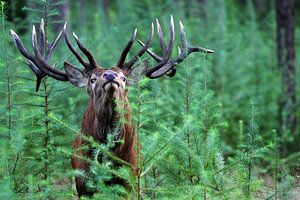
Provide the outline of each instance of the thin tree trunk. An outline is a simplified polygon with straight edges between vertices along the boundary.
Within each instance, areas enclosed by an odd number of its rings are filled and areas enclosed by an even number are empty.
[[[45,119],[44,123],[45,127],[44,146],[45,150],[44,159],[44,179],[47,179],[48,177],[48,163],[49,159],[48,150],[50,137],[49,136],[49,115],[48,117],[49,111],[48,109],[49,105],[49,96],[47,80],[45,77],[42,82],[44,87],[44,107]],[[48,4],[49,6],[49,0],[46,0],[44,8],[44,15],[43,17],[45,21],[45,31],[47,37],[48,21],[48,17],[49,9]],[[47,49],[44,49],[44,53],[46,50]],[[46,40],[47,42],[47,38],[46,36]]]
[[[199,13],[198,11],[200,18],[202,18],[204,22],[207,22],[208,20],[208,18],[207,7],[206,7],[208,4],[207,0],[197,0],[197,1],[199,4]],[[204,25],[208,24],[206,23],[204,23]],[[203,27],[206,28],[208,27]]]
[[[69,0],[65,0],[64,3],[58,6],[57,7],[58,12],[59,10],[59,15],[55,16],[54,19],[55,23],[53,28],[54,28],[55,33],[57,33],[62,30],[63,26],[64,26],[64,22],[67,20],[68,16],[68,12],[70,9],[70,7]],[[52,4],[57,3],[60,1],[58,0],[54,0]]]
[[[86,3],[88,3],[83,0],[79,0],[79,2],[78,0],[76,4],[77,6],[77,14],[78,12],[77,17],[78,15],[77,22],[78,22],[76,26],[78,26],[78,28],[83,27],[84,27],[84,23],[86,22],[86,11],[85,13]]]
[[[110,23],[109,10],[110,4],[110,0],[102,0],[102,4],[104,15],[106,25],[108,25]]]
[[[277,0],[276,3],[277,30],[277,56],[279,69],[281,73],[282,77],[282,96],[281,101],[279,104],[279,108],[281,111],[280,115],[281,121],[281,125],[282,133],[290,133],[295,135],[297,128],[296,105],[296,82],[295,78],[296,74],[295,61],[294,31],[294,20],[295,22],[294,13],[294,0]]]

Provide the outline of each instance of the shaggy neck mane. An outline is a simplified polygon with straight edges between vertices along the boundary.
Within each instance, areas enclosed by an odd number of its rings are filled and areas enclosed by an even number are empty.
[[[136,160],[135,152],[134,148],[135,140],[135,134],[134,127],[132,119],[131,110],[128,101],[126,97],[121,100],[113,101],[115,100],[104,98],[100,98],[101,102],[97,102],[91,97],[88,103],[88,106],[85,113],[82,124],[82,133],[88,136],[93,136],[94,139],[100,143],[107,143],[107,134],[113,134],[115,140],[123,140],[125,143],[119,143],[114,147],[114,151],[117,156],[126,162],[131,163],[132,166],[135,166]],[[123,116],[121,120],[120,118],[121,114]],[[118,113],[119,109],[122,112]]]
[[[106,99],[106,100],[100,103],[101,102],[95,102],[93,97],[91,97],[88,103],[88,104],[83,120],[82,126],[82,130],[85,134],[93,136],[95,140],[101,142],[105,142],[107,134],[112,133],[116,130],[115,129],[118,125],[119,118],[119,114],[116,111],[116,103],[112,100],[110,100]],[[98,108],[98,113],[97,111]]]
[[[116,100],[107,97],[105,98],[100,98],[96,101],[94,97],[91,97],[88,104],[83,120],[82,127],[82,131],[87,135],[92,135],[96,141],[102,142],[106,142],[106,138],[108,134],[113,134],[120,135],[120,133],[124,128],[121,123],[120,117],[120,113],[117,111],[125,112],[123,115],[127,122],[125,125],[129,122],[130,124],[131,120],[130,110],[129,108],[127,98],[119,98]]]

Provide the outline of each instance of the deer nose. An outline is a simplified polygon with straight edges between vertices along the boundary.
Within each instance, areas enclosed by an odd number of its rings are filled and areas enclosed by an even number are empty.
[[[116,78],[117,74],[115,72],[111,71],[108,71],[103,74],[103,78],[104,78],[108,81],[112,81]]]

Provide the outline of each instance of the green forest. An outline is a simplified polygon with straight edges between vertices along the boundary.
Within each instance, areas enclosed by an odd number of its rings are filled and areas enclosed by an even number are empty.
[[[17,199],[138,199],[178,199],[221,200],[258,199],[271,200],[300,199],[300,67],[300,1],[291,0],[90,0],[0,0],[0,89],[0,199],[6,200]]]

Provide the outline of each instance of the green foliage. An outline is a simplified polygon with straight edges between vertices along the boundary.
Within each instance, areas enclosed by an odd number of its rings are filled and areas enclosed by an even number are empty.
[[[289,155],[281,155],[282,143],[296,137],[282,138],[279,129],[278,106],[281,89],[281,83],[276,64],[275,12],[273,3],[260,3],[269,9],[263,12],[258,9],[258,2],[250,0],[244,1],[172,1],[145,0],[139,1],[111,1],[107,8],[102,1],[77,1],[33,0],[24,4],[23,12],[27,15],[26,19],[17,18],[18,24],[10,22],[10,12],[6,3],[1,3],[0,60],[1,115],[0,120],[0,199],[72,199],[76,193],[73,176],[78,175],[87,179],[89,187],[98,191],[92,199],[136,199],[140,197],[144,199],[289,199],[299,195],[297,173],[293,170],[299,167],[299,152],[290,152],[286,149]],[[135,123],[138,140],[141,145],[138,157],[139,172],[136,178],[127,165],[117,169],[112,167],[112,160],[118,160],[109,150],[114,144],[113,138],[105,145],[101,145],[88,138],[94,148],[94,159],[88,160],[93,168],[89,174],[72,170],[70,164],[73,140],[80,131],[80,122],[86,107],[88,97],[85,91],[47,77],[43,83],[39,92],[35,93],[35,79],[24,58],[19,54],[10,38],[9,29],[26,30],[21,36],[26,47],[31,50],[31,30],[30,25],[39,23],[41,18],[45,19],[48,40],[51,41],[60,29],[63,22],[67,20],[70,27],[99,60],[102,66],[107,68],[113,66],[135,27],[139,29],[138,38],[144,40],[148,35],[150,24],[157,16],[166,31],[170,13],[175,17],[177,33],[179,28],[178,19],[183,21],[191,43],[210,48],[216,51],[215,55],[192,54],[178,67],[176,77],[151,80],[139,75],[141,67],[136,68],[137,82],[129,88],[129,98]],[[58,62],[58,68],[62,68],[65,59],[80,66],[62,40],[54,52],[51,64]],[[128,189],[118,185],[108,185],[104,183],[112,177],[121,177],[128,185]],[[151,49],[156,52],[160,53],[159,43],[155,35]],[[60,17],[62,10],[61,6],[67,6],[66,19]],[[134,44],[129,57],[135,54],[141,46]],[[145,55],[140,62],[147,60],[151,66],[157,63]],[[104,158],[102,164],[97,161],[99,154]],[[299,40],[296,40],[296,52],[299,53]],[[299,26],[295,33],[299,36]],[[297,67],[300,62],[297,56]],[[173,57],[177,56],[174,50]]]

